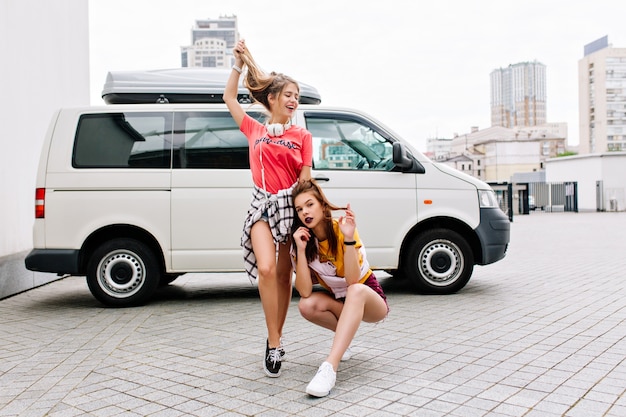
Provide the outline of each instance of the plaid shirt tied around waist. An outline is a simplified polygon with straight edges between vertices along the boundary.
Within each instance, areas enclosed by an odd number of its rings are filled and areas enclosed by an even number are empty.
[[[286,243],[291,233],[291,229],[294,218],[294,211],[292,199],[292,191],[296,184],[295,182],[290,188],[281,190],[274,194],[269,193],[262,189],[256,186],[254,187],[251,205],[244,222],[243,233],[241,239],[241,245],[244,250],[244,266],[249,278],[251,282],[257,278],[258,272],[256,258],[253,251],[251,239],[251,230],[253,225],[262,218],[263,213],[267,213],[268,220],[270,229],[275,243]]]

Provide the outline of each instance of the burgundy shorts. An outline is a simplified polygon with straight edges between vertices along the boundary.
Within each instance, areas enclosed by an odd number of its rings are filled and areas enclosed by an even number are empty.
[[[373,273],[372,273],[367,279],[364,283],[364,285],[366,285],[374,290],[377,294],[381,296],[385,302],[386,303],[387,303],[387,299],[382,288],[380,284]]]
[[[380,284],[373,273],[362,283],[365,285],[369,287],[375,291],[385,302],[387,306],[387,310],[389,311],[389,307],[386,296]],[[345,298],[339,298],[338,300],[342,302],[345,302]]]

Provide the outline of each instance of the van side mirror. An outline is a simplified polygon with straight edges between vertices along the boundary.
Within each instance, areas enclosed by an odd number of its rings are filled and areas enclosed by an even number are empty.
[[[393,157],[393,161],[394,165],[402,171],[407,172],[424,173],[425,171],[423,167],[410,155],[403,144],[399,142],[394,142],[392,145]]]

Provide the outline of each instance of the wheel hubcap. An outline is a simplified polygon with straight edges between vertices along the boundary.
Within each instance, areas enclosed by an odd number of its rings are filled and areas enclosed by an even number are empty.
[[[131,296],[140,290],[145,280],[145,267],[140,257],[128,250],[118,250],[110,253],[103,258],[98,267],[98,280],[101,288],[109,295],[118,298],[123,298]]]
[[[450,241],[444,240],[437,240],[424,247],[420,254],[419,261],[419,267],[423,277],[432,285],[437,286],[442,286],[449,285],[459,277],[462,270],[463,264],[460,249]]]

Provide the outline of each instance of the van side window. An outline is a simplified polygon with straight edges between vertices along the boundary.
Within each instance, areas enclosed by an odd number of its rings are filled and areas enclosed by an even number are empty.
[[[306,120],[307,128],[313,135],[313,168],[319,170],[370,170],[387,171],[393,169],[392,154],[392,144],[388,141],[374,128],[358,120],[336,118],[330,117],[311,117],[307,115]]]
[[[171,124],[171,115],[163,113],[109,113],[107,114],[86,114],[81,116],[79,121],[76,135],[72,162],[74,167],[79,168],[169,168],[171,157]]]
[[[176,126],[181,128],[175,132],[174,167],[192,169],[249,169],[248,143],[246,138],[228,112],[182,112],[176,114],[175,119]],[[250,114],[254,117],[259,115]]]

